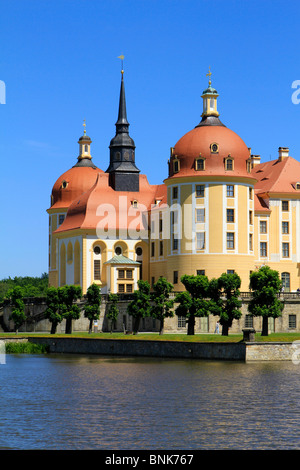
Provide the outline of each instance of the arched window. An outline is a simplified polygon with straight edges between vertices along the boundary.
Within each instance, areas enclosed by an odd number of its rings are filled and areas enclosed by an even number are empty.
[[[284,292],[289,292],[290,290],[290,273],[286,272],[282,272],[281,277],[282,282],[282,286],[284,290]]]
[[[78,241],[78,239],[75,243],[74,250],[74,284],[79,285],[80,283],[80,245]]]
[[[143,277],[143,250],[141,246],[137,246],[136,249],[136,260],[140,263],[139,268],[139,278],[142,279]]]
[[[71,242],[69,242],[67,248],[67,261],[70,265],[73,261],[73,247]]]
[[[62,243],[60,251],[60,286],[64,286],[66,283],[66,248],[64,243]]]
[[[96,245],[93,250],[94,254],[94,280],[96,281],[100,281],[101,279],[101,250],[100,246]]]

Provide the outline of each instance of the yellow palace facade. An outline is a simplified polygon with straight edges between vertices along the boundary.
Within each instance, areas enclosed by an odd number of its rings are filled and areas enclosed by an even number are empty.
[[[202,94],[203,110],[199,124],[181,137],[171,149],[168,161],[168,174],[162,183],[152,186],[136,166],[134,141],[130,138],[126,110],[124,80],[122,71],[118,120],[116,124],[116,134],[110,143],[110,160],[107,170],[103,171],[95,165],[91,156],[91,140],[85,133],[79,140],[79,154],[76,165],[59,177],[53,187],[49,215],[49,277],[51,285],[80,284],[84,292],[95,281],[104,292],[132,293],[141,277],[152,285],[162,275],[174,285],[174,291],[184,290],[179,278],[185,274],[205,274],[209,278],[218,277],[224,272],[236,272],[242,279],[241,291],[249,291],[249,273],[265,264],[279,271],[285,291],[297,291],[300,287],[300,163],[289,155],[289,149],[280,146],[276,160],[261,163],[259,156],[251,154],[251,150],[237,134],[222,123],[219,117],[217,91],[209,84]]]

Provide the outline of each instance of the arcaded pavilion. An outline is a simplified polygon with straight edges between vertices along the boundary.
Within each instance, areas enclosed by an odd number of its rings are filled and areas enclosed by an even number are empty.
[[[279,271],[286,291],[296,291],[300,285],[300,163],[289,155],[289,148],[279,147],[277,160],[260,163],[260,156],[250,154],[251,150],[240,137],[220,120],[217,103],[219,95],[210,82],[202,94],[203,109],[199,123],[194,123],[192,129],[183,136],[174,136],[175,145],[171,145],[170,155],[166,155],[168,173],[164,181],[152,186],[138,168],[140,164],[134,141],[130,135],[126,109],[124,74],[122,70],[118,116],[115,135],[110,141],[107,169],[100,169],[92,155],[92,139],[84,133],[79,139],[79,154],[70,169],[60,176],[53,185],[49,215],[49,285],[79,284],[85,292],[92,283],[98,284],[103,292],[131,293],[136,289],[138,279],[148,280],[151,285],[162,275],[174,285],[174,291],[184,290],[179,278],[185,274],[205,274],[209,278],[218,277],[224,272],[237,272],[242,280],[241,291],[249,291],[249,273],[264,264]]]

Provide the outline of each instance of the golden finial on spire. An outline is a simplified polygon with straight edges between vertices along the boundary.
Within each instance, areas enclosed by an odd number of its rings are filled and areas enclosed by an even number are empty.
[[[210,65],[209,68],[209,72],[205,75],[208,76],[209,76],[209,87],[211,84],[211,76],[212,74],[210,70]]]
[[[83,123],[84,131],[84,135],[86,135],[86,121],[84,118]]]
[[[123,76],[124,72],[123,65],[124,55],[121,55],[117,57],[120,58],[122,62],[122,68],[121,73]]]

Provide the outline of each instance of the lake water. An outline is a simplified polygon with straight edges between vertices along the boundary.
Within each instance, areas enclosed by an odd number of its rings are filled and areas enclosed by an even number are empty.
[[[300,449],[300,366],[290,362],[250,363],[190,360],[120,358],[68,355],[6,355],[6,363],[0,366],[1,411],[0,416],[0,449],[101,450],[173,450],[249,449],[253,450]]]

